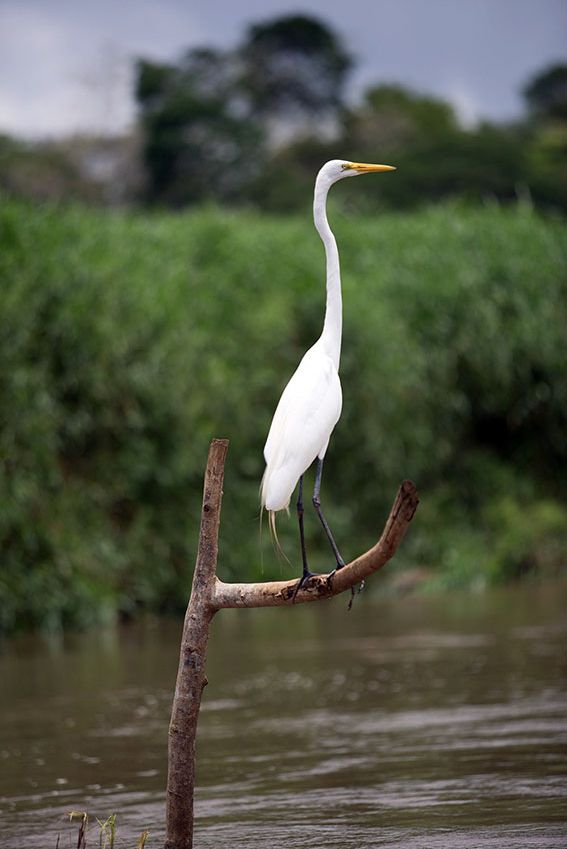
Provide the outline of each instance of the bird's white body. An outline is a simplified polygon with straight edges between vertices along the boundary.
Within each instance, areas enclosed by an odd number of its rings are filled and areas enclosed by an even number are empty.
[[[313,208],[315,226],[323,242],[326,258],[326,310],[322,334],[315,344],[307,351],[283,392],[275,412],[264,449],[266,467],[261,488],[261,503],[271,514],[287,508],[299,479],[316,458],[323,459],[333,430],[341,414],[342,394],[338,371],[340,358],[342,326],[342,303],[339,258],[336,242],[327,220],[326,201],[329,189],[338,180],[369,171],[395,170],[388,166],[370,165],[339,160],[332,160],[324,165],[318,173],[315,185]]]
[[[268,511],[277,511],[287,508],[299,478],[317,457],[323,459],[332,432],[340,417],[342,405],[342,392],[336,364],[326,351],[321,338],[306,353],[283,392],[274,415],[264,450],[266,469],[262,484],[262,504]]]

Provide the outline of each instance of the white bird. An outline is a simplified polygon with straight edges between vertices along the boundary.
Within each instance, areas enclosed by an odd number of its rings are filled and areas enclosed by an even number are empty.
[[[303,517],[303,474],[317,458],[315,482],[312,501],[330,543],[336,562],[336,569],[340,569],[344,563],[322,511],[319,497],[324,456],[333,430],[341,414],[342,394],[338,371],[340,358],[342,327],[342,302],[339,257],[335,238],[329,226],[326,213],[326,199],[330,187],[339,180],[365,173],[396,170],[393,166],[361,163],[332,159],[322,167],[316,178],[313,207],[314,223],[324,245],[326,257],[326,309],[322,334],[312,347],[306,352],[282,394],[274,415],[264,449],[266,467],[261,486],[261,506],[268,511],[270,526],[275,535],[275,517],[277,512],[288,508],[292,494],[299,482],[297,509],[299,524],[303,574],[295,591],[299,590],[313,573],[309,571],[304,538]]]

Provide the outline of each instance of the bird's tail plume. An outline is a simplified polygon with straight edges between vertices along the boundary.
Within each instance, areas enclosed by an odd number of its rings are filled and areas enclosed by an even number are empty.
[[[260,499],[261,503],[260,522],[260,534],[262,526],[262,515],[265,508],[268,515],[268,521],[270,536],[274,549],[278,555],[290,565],[291,563],[284,550],[281,544],[277,533],[276,520],[277,511],[268,509],[265,505],[266,503],[266,485],[268,468],[266,468],[260,487]]]
[[[277,514],[276,511],[268,510],[268,519],[270,531],[270,536],[275,550],[280,557],[281,557],[290,565],[292,564],[284,551],[278,537],[276,523],[276,518]]]

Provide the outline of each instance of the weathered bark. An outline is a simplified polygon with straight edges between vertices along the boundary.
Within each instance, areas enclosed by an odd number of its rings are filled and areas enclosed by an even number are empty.
[[[223,608],[275,606],[320,600],[331,597],[353,587],[381,568],[391,559],[404,536],[416,510],[419,500],[414,483],[408,480],[401,484],[380,539],[372,548],[333,574],[314,575],[294,598],[294,594],[298,579],[272,582],[228,584],[216,579],[211,603],[215,610]]]
[[[226,584],[216,577],[224,463],[228,447],[228,440],[212,440],[205,476],[199,545],[191,595],[184,623],[177,680],[168,739],[168,778],[166,808],[166,837],[164,849],[193,849],[193,801],[195,774],[195,744],[197,723],[203,689],[206,684],[205,663],[210,623],[216,611],[222,608],[277,606],[318,600],[336,595],[354,586],[382,567],[394,554],[412,519],[418,504],[416,488],[411,481],[404,481],[401,485],[382,534],[375,546],[332,575],[314,575],[305,587],[294,596],[297,580],[246,584]]]
[[[214,588],[218,550],[218,537],[224,473],[224,464],[229,440],[213,440],[210,447],[205,477],[199,543],[191,595],[184,622],[176,687],[168,736],[168,774],[166,808],[166,832],[165,849],[191,849],[193,844],[193,803],[195,772],[195,747],[196,731],[202,693],[206,684],[205,665],[210,623],[215,612],[211,603]]]

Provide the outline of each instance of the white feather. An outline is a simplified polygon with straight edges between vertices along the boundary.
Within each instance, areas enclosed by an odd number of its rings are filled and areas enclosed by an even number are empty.
[[[317,457],[323,459],[332,432],[341,414],[342,402],[341,385],[336,367],[320,340],[307,351],[283,392],[274,415],[264,450],[266,465],[261,492],[261,503],[268,511],[278,511],[287,508],[299,477],[305,472]]]

